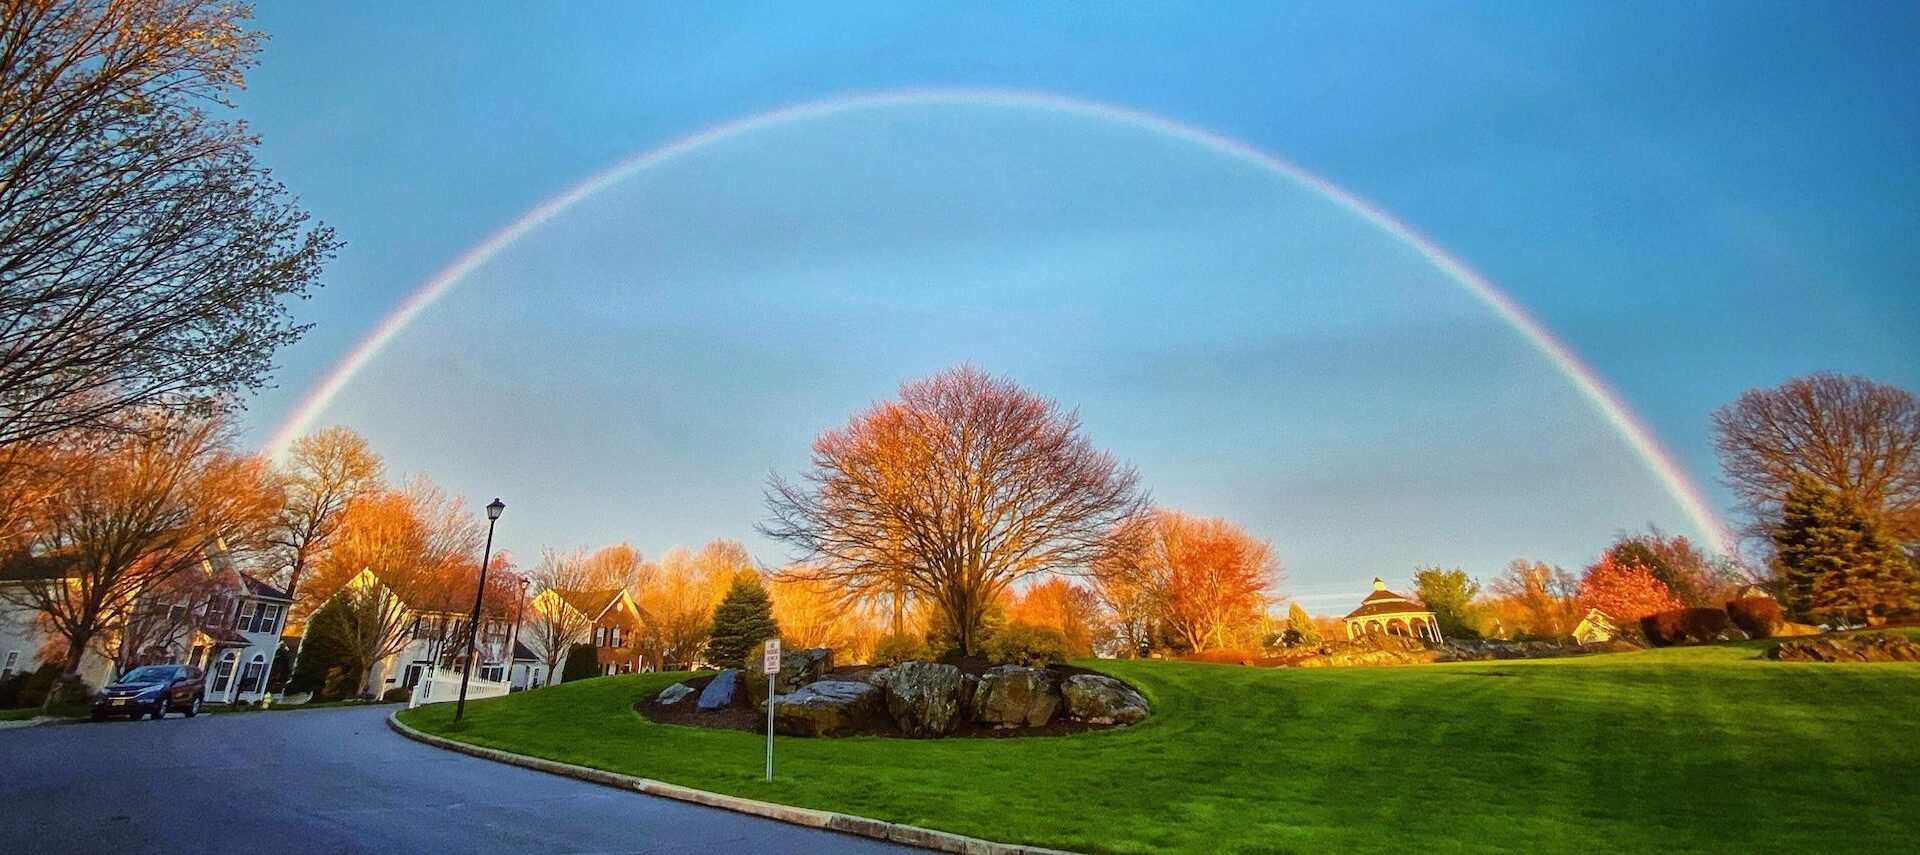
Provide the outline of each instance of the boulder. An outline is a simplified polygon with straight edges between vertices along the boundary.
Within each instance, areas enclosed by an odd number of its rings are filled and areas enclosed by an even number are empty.
[[[695,691],[692,687],[682,683],[675,683],[664,690],[655,698],[655,703],[668,706],[679,704],[688,697],[694,695]]]
[[[885,704],[896,725],[907,735],[917,737],[938,737],[953,732],[964,715],[961,690],[965,684],[960,669],[951,665],[923,662],[909,661],[889,669],[885,682]]]
[[[1068,677],[1062,684],[1061,693],[1064,698],[1068,716],[1076,720],[1094,724],[1114,724],[1131,725],[1145,719],[1149,713],[1149,705],[1145,698],[1130,686],[1111,677],[1089,674],[1079,674]]]
[[[781,669],[774,681],[776,694],[786,694],[820,680],[833,668],[831,651],[827,647],[802,650],[782,650]],[[743,675],[747,697],[754,707],[763,709],[768,695],[767,679],[760,669],[760,655],[757,651],[748,658],[752,667]]]
[[[981,677],[973,698],[971,714],[974,721],[998,727],[1044,726],[1052,719],[1059,706],[1060,700],[1047,673],[1042,669],[1013,665],[1004,665],[988,669]]]
[[[1776,638],[1791,637],[1802,637],[1818,635],[1820,631],[1817,627],[1783,620],[1770,626],[1768,637]]]
[[[742,673],[739,669],[728,669],[721,672],[701,691],[696,708],[701,711],[712,711],[732,706],[741,689]]]
[[[869,683],[849,681],[818,681],[771,699],[776,733],[801,736],[834,736],[850,734],[871,728],[881,706],[881,692]]]
[[[1790,662],[1920,662],[1920,643],[1898,635],[1870,634],[1838,638],[1816,638],[1783,642],[1766,651],[1767,658]]]

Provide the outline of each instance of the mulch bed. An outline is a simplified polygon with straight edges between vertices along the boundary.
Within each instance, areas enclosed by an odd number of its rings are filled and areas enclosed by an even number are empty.
[[[732,706],[719,710],[699,711],[693,697],[674,705],[660,705],[650,698],[634,705],[635,710],[656,723],[765,733],[766,713],[749,705],[743,691]],[[1065,719],[1063,711],[1044,727],[997,728],[963,720],[955,732],[944,738],[1005,738],[1062,736],[1112,728],[1116,725],[1097,725]],[[825,673],[821,679],[865,682],[873,668],[865,665],[836,667]],[[981,657],[949,657],[941,662],[957,666],[966,674],[978,676],[993,666]],[[1052,665],[1047,670],[1056,683],[1076,674],[1099,674],[1094,670],[1068,665]],[[896,727],[886,715],[878,726],[861,734],[897,738],[910,738]],[[698,693],[718,675],[707,674],[682,681]],[[765,679],[760,675],[742,675],[751,678]]]

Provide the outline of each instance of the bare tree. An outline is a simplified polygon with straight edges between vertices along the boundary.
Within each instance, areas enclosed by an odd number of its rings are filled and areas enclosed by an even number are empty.
[[[814,441],[811,466],[796,483],[773,477],[767,498],[773,517],[759,530],[798,548],[802,560],[819,575],[850,590],[884,594],[896,583],[935,602],[956,630],[958,646],[968,652],[978,651],[984,611],[1017,580],[1034,574],[1082,569],[1110,550],[1112,530],[1147,507],[1135,471],[1090,444],[1074,412],[968,365],[902,386],[899,399],[877,404]]]
[[[59,451],[61,479],[32,513],[32,550],[55,570],[40,578],[0,590],[0,597],[36,613],[65,644],[63,673],[76,676],[87,646],[124,624],[143,595],[166,589],[180,574],[198,566],[220,537],[249,540],[260,537],[279,502],[262,461],[229,451],[225,422],[157,413],[133,433],[93,436]]]
[[[1563,568],[1524,559],[1514,559],[1503,574],[1492,579],[1487,586],[1494,598],[1489,604],[1497,615],[1503,613],[1517,623],[1528,633],[1538,636],[1556,638],[1570,635],[1582,615],[1577,598],[1579,590],[1578,578]]]
[[[1808,475],[1884,517],[1891,535],[1908,543],[1920,538],[1920,402],[1909,391],[1859,377],[1820,372],[1769,389],[1749,391],[1712,414],[1713,433],[1729,485],[1743,498],[1756,521],[1755,534],[1765,534],[1780,518],[1780,506],[1798,476]]]
[[[545,664],[549,682],[555,681],[571,645],[587,642],[594,616],[584,613],[569,600],[570,595],[618,588],[634,571],[640,556],[630,547],[623,544],[599,550],[589,557],[582,549],[563,553],[550,548],[543,551],[541,559],[530,574],[534,586],[541,592],[532,602],[523,633],[529,648]]]
[[[212,118],[255,61],[262,35],[242,27],[245,7],[211,0],[22,0],[0,4],[0,445],[71,429],[111,427],[119,413],[156,407],[202,413],[268,381],[275,350],[297,339],[307,327],[291,323],[287,301],[304,297],[338,244],[329,228],[315,226],[252,156],[258,142],[241,123]]]
[[[342,514],[350,500],[379,487],[385,465],[358,434],[347,428],[336,425],[298,439],[292,444],[283,476],[287,497],[272,539],[287,572],[285,590],[289,597],[298,598],[301,579],[314,556],[328,547],[339,528]]]
[[[753,567],[742,546],[730,541],[712,541],[696,553],[678,545],[642,567],[633,594],[641,619],[639,646],[642,657],[657,663],[662,670],[672,670],[674,666],[689,669],[697,662],[707,642],[714,609],[724,597],[738,569]]]
[[[403,649],[413,636],[413,620],[424,611],[453,611],[460,602],[471,603],[483,527],[462,498],[449,498],[425,478],[416,478],[403,490],[376,490],[349,501],[331,548],[315,562],[315,573],[309,585],[310,600],[320,605],[309,631],[330,633],[348,649],[357,668],[356,691],[364,690],[373,666]],[[327,627],[318,626],[325,602],[338,596],[345,605]]]

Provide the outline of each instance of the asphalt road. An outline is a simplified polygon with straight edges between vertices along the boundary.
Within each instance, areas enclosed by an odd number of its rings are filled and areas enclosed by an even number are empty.
[[[848,853],[920,851],[596,785],[447,752],[402,738],[388,729],[384,720],[394,707],[210,715],[154,721],[57,724],[0,731],[0,851],[30,853],[322,852],[445,853],[484,852],[709,852]]]

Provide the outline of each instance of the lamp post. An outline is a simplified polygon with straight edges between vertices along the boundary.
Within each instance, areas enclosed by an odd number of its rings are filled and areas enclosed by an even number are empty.
[[[518,646],[517,637],[523,615],[531,580],[523,577],[520,581],[522,592],[516,608],[516,616],[508,647],[508,660],[505,674],[509,689],[512,690],[512,669]]]
[[[476,643],[487,572],[490,561],[491,543],[495,524],[505,508],[504,502],[497,498],[486,507],[489,525],[473,610],[470,618],[465,667],[462,672],[462,677],[454,719],[456,723],[462,720],[470,676],[474,670]]]

